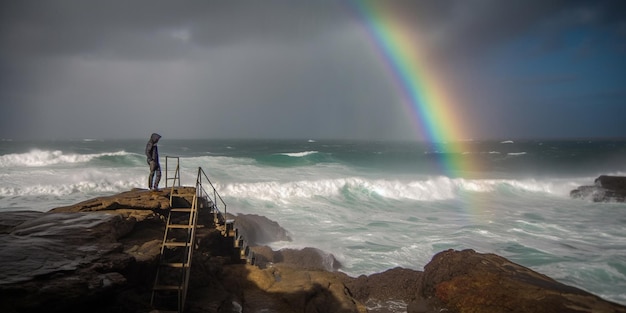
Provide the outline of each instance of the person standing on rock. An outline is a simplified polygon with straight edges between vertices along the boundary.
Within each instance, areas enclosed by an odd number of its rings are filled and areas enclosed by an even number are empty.
[[[147,162],[149,165],[150,169],[148,185],[150,190],[158,190],[158,186],[161,176],[161,167],[160,167],[158,151],[157,143],[161,137],[158,133],[153,133],[150,138],[146,146],[145,153],[147,157]]]

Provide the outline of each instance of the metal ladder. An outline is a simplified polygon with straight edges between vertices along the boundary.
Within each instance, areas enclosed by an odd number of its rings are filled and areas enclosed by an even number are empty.
[[[162,312],[166,311],[182,313],[184,308],[189,281],[192,259],[195,243],[196,228],[198,217],[198,198],[194,187],[185,187],[176,189],[172,188],[171,203],[162,243],[160,257],[151,298],[151,305]],[[189,196],[193,196],[191,203],[186,200]],[[184,192],[175,195],[179,191]]]
[[[195,187],[180,187],[180,176],[179,157],[166,156],[166,188],[170,188],[170,205],[160,253],[159,263],[156,274],[151,297],[151,305],[163,312],[175,312],[182,313],[186,299],[195,242],[196,229],[198,217],[198,196]],[[173,170],[169,166],[170,161],[175,161],[175,166]],[[171,188],[168,184],[172,181]],[[174,175],[169,175],[171,171]]]
[[[229,237],[234,240],[233,247],[237,253],[236,259],[243,263],[254,264],[255,260],[254,254],[244,239],[233,226],[233,220],[225,220],[226,205],[202,168],[199,167],[195,187],[180,187],[179,157],[166,157],[166,174],[169,158],[176,161],[174,177],[170,178],[166,175],[166,188],[168,188],[168,180],[174,180],[170,190],[170,206],[160,253],[159,265],[157,269],[151,299],[151,306],[161,312],[183,312],[188,290],[192,259],[195,246],[196,231],[200,209],[201,211],[214,214],[214,222],[216,229],[220,230],[224,237]],[[210,188],[208,193],[204,186]],[[221,204],[222,211],[218,205]]]

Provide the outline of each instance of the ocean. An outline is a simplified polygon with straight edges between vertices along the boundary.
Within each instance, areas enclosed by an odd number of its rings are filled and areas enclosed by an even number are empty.
[[[608,300],[626,305],[626,203],[595,203],[588,199],[572,199],[569,192],[581,185],[591,185],[599,175],[626,175],[626,140],[469,141],[462,144],[468,151],[457,151],[453,157],[463,163],[480,165],[468,166],[454,176],[443,174],[439,160],[444,157],[429,144],[408,142],[364,142],[313,140],[168,140],[166,136],[158,144],[164,174],[160,185],[165,185],[165,156],[179,156],[183,185],[194,185],[198,166],[203,168],[226,203],[228,213],[259,214],[277,222],[288,231],[292,241],[268,243],[273,249],[315,247],[332,254],[343,264],[340,270],[352,276],[367,275],[398,267],[422,270],[436,253],[449,249],[473,249],[482,253],[495,253],[566,284],[591,292]],[[143,151],[146,140],[85,140],[36,142],[0,140],[0,212],[19,210],[47,211],[53,208],[137,188],[146,188],[148,169]]]

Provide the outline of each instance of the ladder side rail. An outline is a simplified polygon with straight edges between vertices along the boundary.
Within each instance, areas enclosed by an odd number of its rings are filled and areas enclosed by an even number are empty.
[[[165,182],[165,188],[169,188],[168,187],[169,180],[173,180],[170,192],[170,207],[172,207],[173,202],[173,198],[175,187],[180,187],[180,157],[168,156],[166,156],[166,168],[165,172],[166,176]],[[171,159],[175,159],[176,161],[176,166],[174,172],[174,176],[175,177],[171,178],[168,177],[170,170],[168,169],[169,165],[169,160]],[[177,186],[176,181],[178,181],[178,185]]]
[[[169,161],[169,156],[166,155],[165,158],[166,162],[165,163],[165,185],[166,189],[168,187],[169,175],[168,165]]]
[[[175,185],[177,180],[178,182],[177,186],[179,187],[181,186],[180,177],[180,168],[179,159],[177,156],[177,164],[175,172],[175,178],[174,183]]]
[[[198,217],[198,200],[197,193],[193,198],[189,224],[193,226],[190,230],[190,237],[187,243],[190,245],[187,248],[187,259],[184,266],[184,271],[183,286],[181,297],[180,312],[183,311],[186,300],[190,276],[192,259],[194,251],[195,245],[196,230]]]
[[[171,219],[171,210],[168,214],[168,217],[165,224],[165,229],[163,238],[162,243],[161,252],[161,256],[163,255],[164,251],[164,245],[167,241],[168,233],[169,233],[169,229],[168,225],[170,225]]]
[[[172,186],[176,186],[180,187],[180,157],[174,156],[165,156],[166,160],[165,165],[165,176],[166,186],[164,187],[168,188],[169,186],[169,181],[171,180],[173,181]],[[173,178],[168,176],[170,176],[170,172],[173,172],[169,168],[170,159],[175,160],[176,165],[173,170],[174,174]]]
[[[171,216],[171,210],[168,215],[167,222],[166,220],[164,234],[161,246],[159,258],[158,262],[159,264],[162,262],[165,249],[165,244],[167,241],[168,234],[169,230],[168,225],[170,224]],[[161,270],[160,266],[157,266],[157,269],[154,281],[152,294],[151,295],[151,305],[154,303],[154,299],[156,291],[154,290],[155,288],[158,284]]]

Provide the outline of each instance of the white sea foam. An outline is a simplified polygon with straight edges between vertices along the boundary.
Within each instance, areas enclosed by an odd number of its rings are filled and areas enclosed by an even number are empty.
[[[52,150],[54,151],[34,149],[29,152],[25,153],[8,154],[0,156],[0,167],[40,167],[58,164],[81,163],[89,162],[95,158],[105,156],[117,156],[128,155],[128,153],[124,151],[120,151],[111,153],[89,154],[66,154],[59,150]]]
[[[315,154],[319,152],[317,151],[303,151],[305,152],[287,153],[281,153],[279,154],[288,156],[292,157],[303,157],[309,155]]]
[[[142,182],[135,180],[117,180],[113,181],[105,180],[99,181],[84,181],[66,184],[45,184],[25,186],[6,186],[0,187],[0,196],[33,196],[48,195],[61,196],[80,193],[107,192],[119,192],[129,190],[140,186]]]
[[[233,183],[222,186],[224,193],[237,198],[251,198],[267,201],[288,202],[296,198],[351,196],[369,198],[378,196],[389,199],[400,200],[436,201],[459,198],[464,191],[481,193],[492,192],[503,188],[508,192],[530,192],[560,195],[569,192],[571,185],[562,186],[563,182],[554,181],[520,180],[507,180],[455,179],[442,176],[423,180],[408,181],[373,179],[358,177],[331,179],[288,181],[284,182],[274,181],[267,181],[244,183]]]

